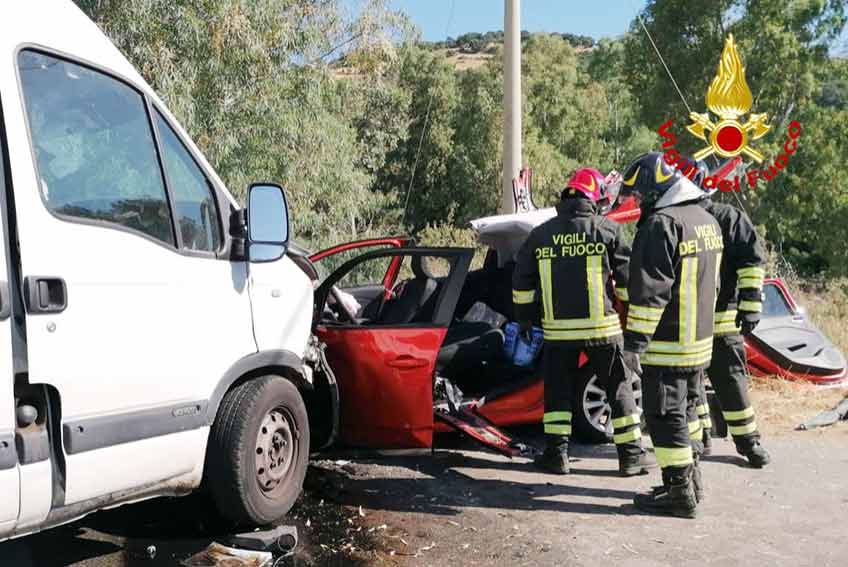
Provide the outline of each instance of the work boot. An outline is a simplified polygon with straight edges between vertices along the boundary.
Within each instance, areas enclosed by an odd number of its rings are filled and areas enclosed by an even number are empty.
[[[692,473],[692,481],[693,491],[697,502],[700,503],[704,498],[704,488],[700,465],[700,458],[696,456],[694,459],[694,463]]]
[[[703,440],[702,438],[703,445],[703,450],[702,455],[707,456],[712,454],[711,430],[707,428],[703,428]]]
[[[570,470],[568,456],[568,438],[560,438],[555,441],[549,441],[543,453],[534,459],[534,464],[539,468],[548,473],[562,475],[568,474]]]
[[[621,476],[628,477],[644,475],[649,473],[649,469],[656,467],[656,463],[644,449],[640,449],[638,453],[632,454],[627,454],[619,448],[619,471]]]
[[[746,445],[737,444],[737,452],[746,458],[751,466],[755,468],[761,468],[770,463],[771,459],[768,453],[760,444],[758,440],[753,441],[745,444]]]
[[[658,487],[647,493],[637,494],[633,497],[636,508],[649,513],[685,518],[695,518],[697,502],[691,480],[694,466],[690,465],[685,467],[670,467],[663,471],[663,488]]]

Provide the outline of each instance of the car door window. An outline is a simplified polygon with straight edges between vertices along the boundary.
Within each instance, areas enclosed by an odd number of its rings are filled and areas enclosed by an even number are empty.
[[[778,286],[774,284],[766,284],[763,288],[763,296],[764,294],[762,317],[784,317],[794,315],[791,307]]]
[[[175,209],[183,247],[190,250],[212,252],[218,249],[221,243],[221,233],[217,210],[211,184],[174,131],[158,111],[155,111],[155,118],[162,145],[162,151],[166,174],[175,202]]]
[[[164,181],[158,162],[155,143],[144,97],[128,85],[106,74],[39,52],[24,50],[18,55],[22,89],[43,198],[49,210],[64,217],[112,223],[138,231],[157,240],[174,245],[174,234]]]

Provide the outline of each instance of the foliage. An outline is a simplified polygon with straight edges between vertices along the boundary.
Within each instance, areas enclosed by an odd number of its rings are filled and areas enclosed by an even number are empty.
[[[112,38],[160,94],[233,191],[241,197],[249,180],[276,179],[290,189],[297,237],[312,248],[371,235],[408,232],[419,237],[465,239],[468,220],[496,213],[500,190],[503,109],[502,32],[469,33],[437,43],[418,43],[404,16],[387,9],[388,0],[364,0],[356,14],[348,14],[343,0],[76,0]],[[829,57],[828,51],[845,26],[846,8],[843,0],[650,0],[640,15],[693,111],[705,111],[704,95],[714,73],[726,35],[735,34],[755,99],[754,112],[769,112],[772,131],[756,144],[771,164],[782,147],[788,122],[799,119],[804,132],[789,166],[772,182],[728,199],[743,204],[775,248],[805,273],[848,274],[848,193],[842,169],[848,161],[848,62]],[[569,34],[522,34],[524,162],[533,169],[536,204],[552,205],[573,170],[581,165],[623,170],[637,154],[659,146],[656,127],[672,117],[681,151],[694,151],[698,141],[683,131],[688,113],[637,20],[623,38],[599,41]],[[459,51],[488,54],[474,57],[476,65],[460,71],[449,57]]]
[[[444,41],[431,42],[425,45],[433,49],[457,49],[465,53],[480,53],[492,44],[502,44],[504,40],[504,32],[500,30],[481,33],[476,31],[463,34],[455,38],[449,37]],[[583,35],[567,33],[555,33],[550,34],[561,39],[573,47],[590,48],[595,45],[595,40],[591,37]],[[532,34],[524,30],[520,33],[522,41],[529,39]]]
[[[826,271],[835,275],[848,273],[844,242],[848,239],[846,223],[840,221],[848,212],[848,195],[842,170],[848,158],[845,136],[845,100],[848,77],[845,62],[830,59],[827,51],[846,24],[846,6],[842,0],[799,0],[789,3],[776,0],[718,0],[706,4],[697,0],[652,0],[640,15],[692,110],[705,112],[705,92],[714,75],[725,37],[733,32],[746,66],[746,77],[754,96],[754,112],[768,112],[773,130],[755,145],[767,156],[764,164],[748,163],[747,168],[768,169],[782,150],[788,123],[795,119],[803,124],[803,135],[788,167],[769,183],[762,183],[744,196],[747,209],[757,223],[764,223],[770,241],[806,274]],[[637,21],[625,42],[627,66],[623,72],[635,95],[642,120],[653,127],[674,118],[679,151],[691,152],[704,144],[683,131],[689,114]]]
[[[369,1],[357,18],[346,17],[340,1],[314,0],[133,0],[77,0],[81,7],[104,29],[163,98],[233,192],[241,198],[250,180],[277,179],[286,185],[292,198],[296,232],[313,247],[383,231],[392,209],[394,195],[371,192],[374,172],[382,165],[385,155],[405,133],[402,117],[406,95],[384,79],[385,70],[391,66],[397,51],[392,38],[404,32],[404,19],[387,11],[382,0]],[[334,79],[325,61],[340,45],[357,52],[360,72],[369,80],[357,83]]]

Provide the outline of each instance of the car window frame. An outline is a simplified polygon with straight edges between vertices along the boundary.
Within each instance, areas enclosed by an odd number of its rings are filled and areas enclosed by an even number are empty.
[[[414,328],[448,328],[453,318],[458,300],[469,270],[474,252],[472,248],[452,247],[427,247],[407,246],[398,248],[394,247],[366,252],[347,261],[327,277],[315,290],[313,298],[315,310],[314,326],[323,326],[337,330],[343,329],[352,330],[376,330]],[[332,289],[340,280],[359,265],[368,261],[385,257],[399,258],[401,264],[405,257],[428,256],[443,258],[449,261],[451,269],[437,298],[431,322],[393,323],[371,323],[364,325],[347,322],[339,322],[328,325],[320,319]]]
[[[15,77],[17,82],[18,100],[21,106],[27,141],[38,188],[39,198],[48,214],[60,221],[124,232],[144,239],[165,249],[183,256],[229,261],[233,261],[229,252],[232,247],[232,237],[229,233],[222,211],[227,207],[233,209],[232,205],[191,147],[174,127],[167,115],[145,90],[126,77],[107,67],[66,52],[35,43],[24,43],[17,46],[13,53]],[[29,51],[58,59],[87,68],[119,82],[139,94],[142,98],[161,176],[164,184],[174,242],[168,243],[139,230],[115,222],[64,215],[51,209],[44,196],[40,174],[20,71],[19,57],[23,51]],[[221,242],[216,252],[190,250],[183,247],[181,231],[178,229],[175,202],[167,177],[162,150],[162,145],[153,115],[154,108],[159,111],[202,172],[211,186],[211,192],[214,197],[221,235]]]

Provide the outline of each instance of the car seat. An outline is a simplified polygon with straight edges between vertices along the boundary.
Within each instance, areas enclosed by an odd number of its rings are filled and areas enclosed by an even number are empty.
[[[415,277],[402,283],[401,288],[396,296],[386,302],[379,319],[380,324],[407,324],[415,322],[428,322],[434,309],[437,296],[438,284],[436,280],[424,267],[424,256],[411,256],[411,267]],[[426,316],[429,310],[430,316]]]

